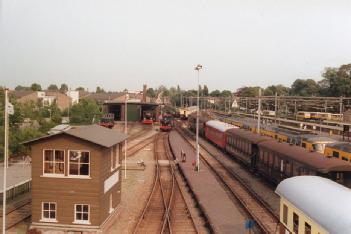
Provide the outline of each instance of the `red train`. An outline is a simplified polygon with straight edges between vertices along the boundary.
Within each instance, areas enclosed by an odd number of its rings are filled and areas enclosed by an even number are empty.
[[[219,121],[214,120],[210,120],[205,123],[205,137],[209,140],[215,144],[219,147],[223,149],[225,149],[227,138],[227,133],[226,135],[227,130],[237,128],[239,128],[233,125],[232,125]]]
[[[145,124],[149,125],[153,124],[153,116],[152,111],[144,111],[143,114],[143,118],[142,123]]]

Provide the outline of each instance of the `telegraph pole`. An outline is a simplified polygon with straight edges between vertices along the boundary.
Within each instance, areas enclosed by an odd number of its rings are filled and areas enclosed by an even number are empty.
[[[200,112],[199,105],[199,93],[200,89],[199,84],[199,78],[200,70],[202,69],[202,65],[200,64],[198,64],[195,68],[198,74],[197,75],[197,107],[196,124],[196,166],[195,170],[198,171],[200,170],[199,148],[199,110]]]
[[[261,114],[261,88],[259,88],[258,104],[258,118],[257,129],[257,133],[260,134],[260,130]]]
[[[9,126],[8,111],[9,106],[8,97],[8,90],[9,89],[5,88],[5,96],[4,121],[5,119],[4,132],[5,136],[4,137],[4,164],[3,183],[3,207],[2,212],[3,210],[2,217],[3,215],[2,226],[2,233],[4,233],[5,234],[6,230],[6,199],[7,181],[7,177],[8,157],[8,124]]]

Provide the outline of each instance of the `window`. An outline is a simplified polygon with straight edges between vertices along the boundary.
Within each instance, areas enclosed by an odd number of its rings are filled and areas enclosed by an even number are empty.
[[[311,234],[311,227],[306,221],[305,224],[305,234]]]
[[[69,151],[69,175],[74,176],[79,176],[86,177],[90,175],[90,153],[86,151],[77,151],[73,150],[75,151]]]
[[[302,147],[305,148],[306,148],[306,143],[302,143]]]
[[[113,197],[112,192],[109,197],[109,213],[112,213],[114,211],[113,204]]]
[[[283,208],[283,221],[287,226],[288,214],[288,208],[284,203]]]
[[[63,175],[64,175],[65,171],[65,160],[64,151],[62,150],[44,150],[43,161],[43,174]]]
[[[119,145],[115,145],[112,149],[111,147],[111,171],[115,169],[119,166],[119,156],[120,150],[118,149],[120,149]]]
[[[339,158],[339,152],[333,151],[333,157],[338,158]]]
[[[299,216],[297,214],[293,213],[293,232],[296,234],[298,234],[299,224]]]
[[[75,207],[75,221],[73,222],[77,223],[86,224],[90,224],[90,206],[86,204],[76,204]]]
[[[42,205],[42,221],[48,221],[48,222],[52,221],[56,222],[56,203],[54,202],[43,202]]]
[[[348,158],[343,156],[342,159],[342,160],[347,161],[348,161]]]

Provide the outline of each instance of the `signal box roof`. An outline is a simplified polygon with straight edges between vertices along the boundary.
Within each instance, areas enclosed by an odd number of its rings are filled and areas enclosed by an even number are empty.
[[[22,143],[26,145],[31,145],[37,142],[51,138],[58,135],[67,135],[71,136],[90,142],[104,147],[109,148],[127,139],[127,135],[123,133],[113,130],[97,125],[90,125],[86,126],[78,127],[73,127],[66,131],[62,131],[56,134],[48,135]]]

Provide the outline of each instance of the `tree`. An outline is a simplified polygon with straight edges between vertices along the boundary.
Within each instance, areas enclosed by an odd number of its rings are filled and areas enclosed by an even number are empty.
[[[210,96],[215,97],[220,97],[221,96],[221,92],[219,90],[215,90],[211,92],[210,95]]]
[[[224,90],[221,92],[221,96],[224,97],[231,97],[232,96],[232,92],[228,90]]]
[[[105,90],[102,88],[98,86],[96,89],[96,93],[105,93]]]
[[[324,73],[321,75],[325,78],[318,83],[321,85],[321,94],[327,96],[350,96],[351,94],[351,64],[347,64],[343,65],[338,68],[333,68],[329,67],[325,69]]]
[[[48,86],[47,90],[54,91],[58,91],[58,88],[56,84],[52,84]]]
[[[152,88],[148,88],[147,91],[147,96],[152,97],[150,98],[155,98],[156,97],[156,93],[154,89]]]
[[[84,91],[86,90],[82,87],[79,87],[74,90],[78,91]]]
[[[15,88],[16,91],[27,91],[32,89],[30,87],[20,86],[22,85],[17,85]]]
[[[203,96],[208,96],[209,95],[209,91],[207,85],[204,85],[202,92]]]
[[[238,89],[235,94],[237,95],[235,96],[246,97],[254,97],[258,96],[260,87],[256,86],[254,87],[243,87]]]
[[[60,92],[64,93],[68,91],[69,89],[67,84],[61,84],[60,91]]]
[[[91,124],[96,121],[100,118],[102,113],[101,112],[99,107],[95,101],[87,99],[83,99],[77,104],[73,105],[70,111],[70,119],[71,123],[76,124]]]
[[[34,83],[33,83],[30,88],[32,91],[41,91],[42,89],[40,84]]]
[[[291,93],[292,95],[301,96],[318,96],[320,92],[320,88],[318,84],[315,80],[311,79],[305,79],[307,80],[302,79],[298,79],[296,80],[295,80],[291,87]]]
[[[285,96],[289,94],[290,89],[288,87],[281,85],[271,85],[264,89],[263,94],[263,95],[268,96],[273,96],[277,93],[278,96]]]

